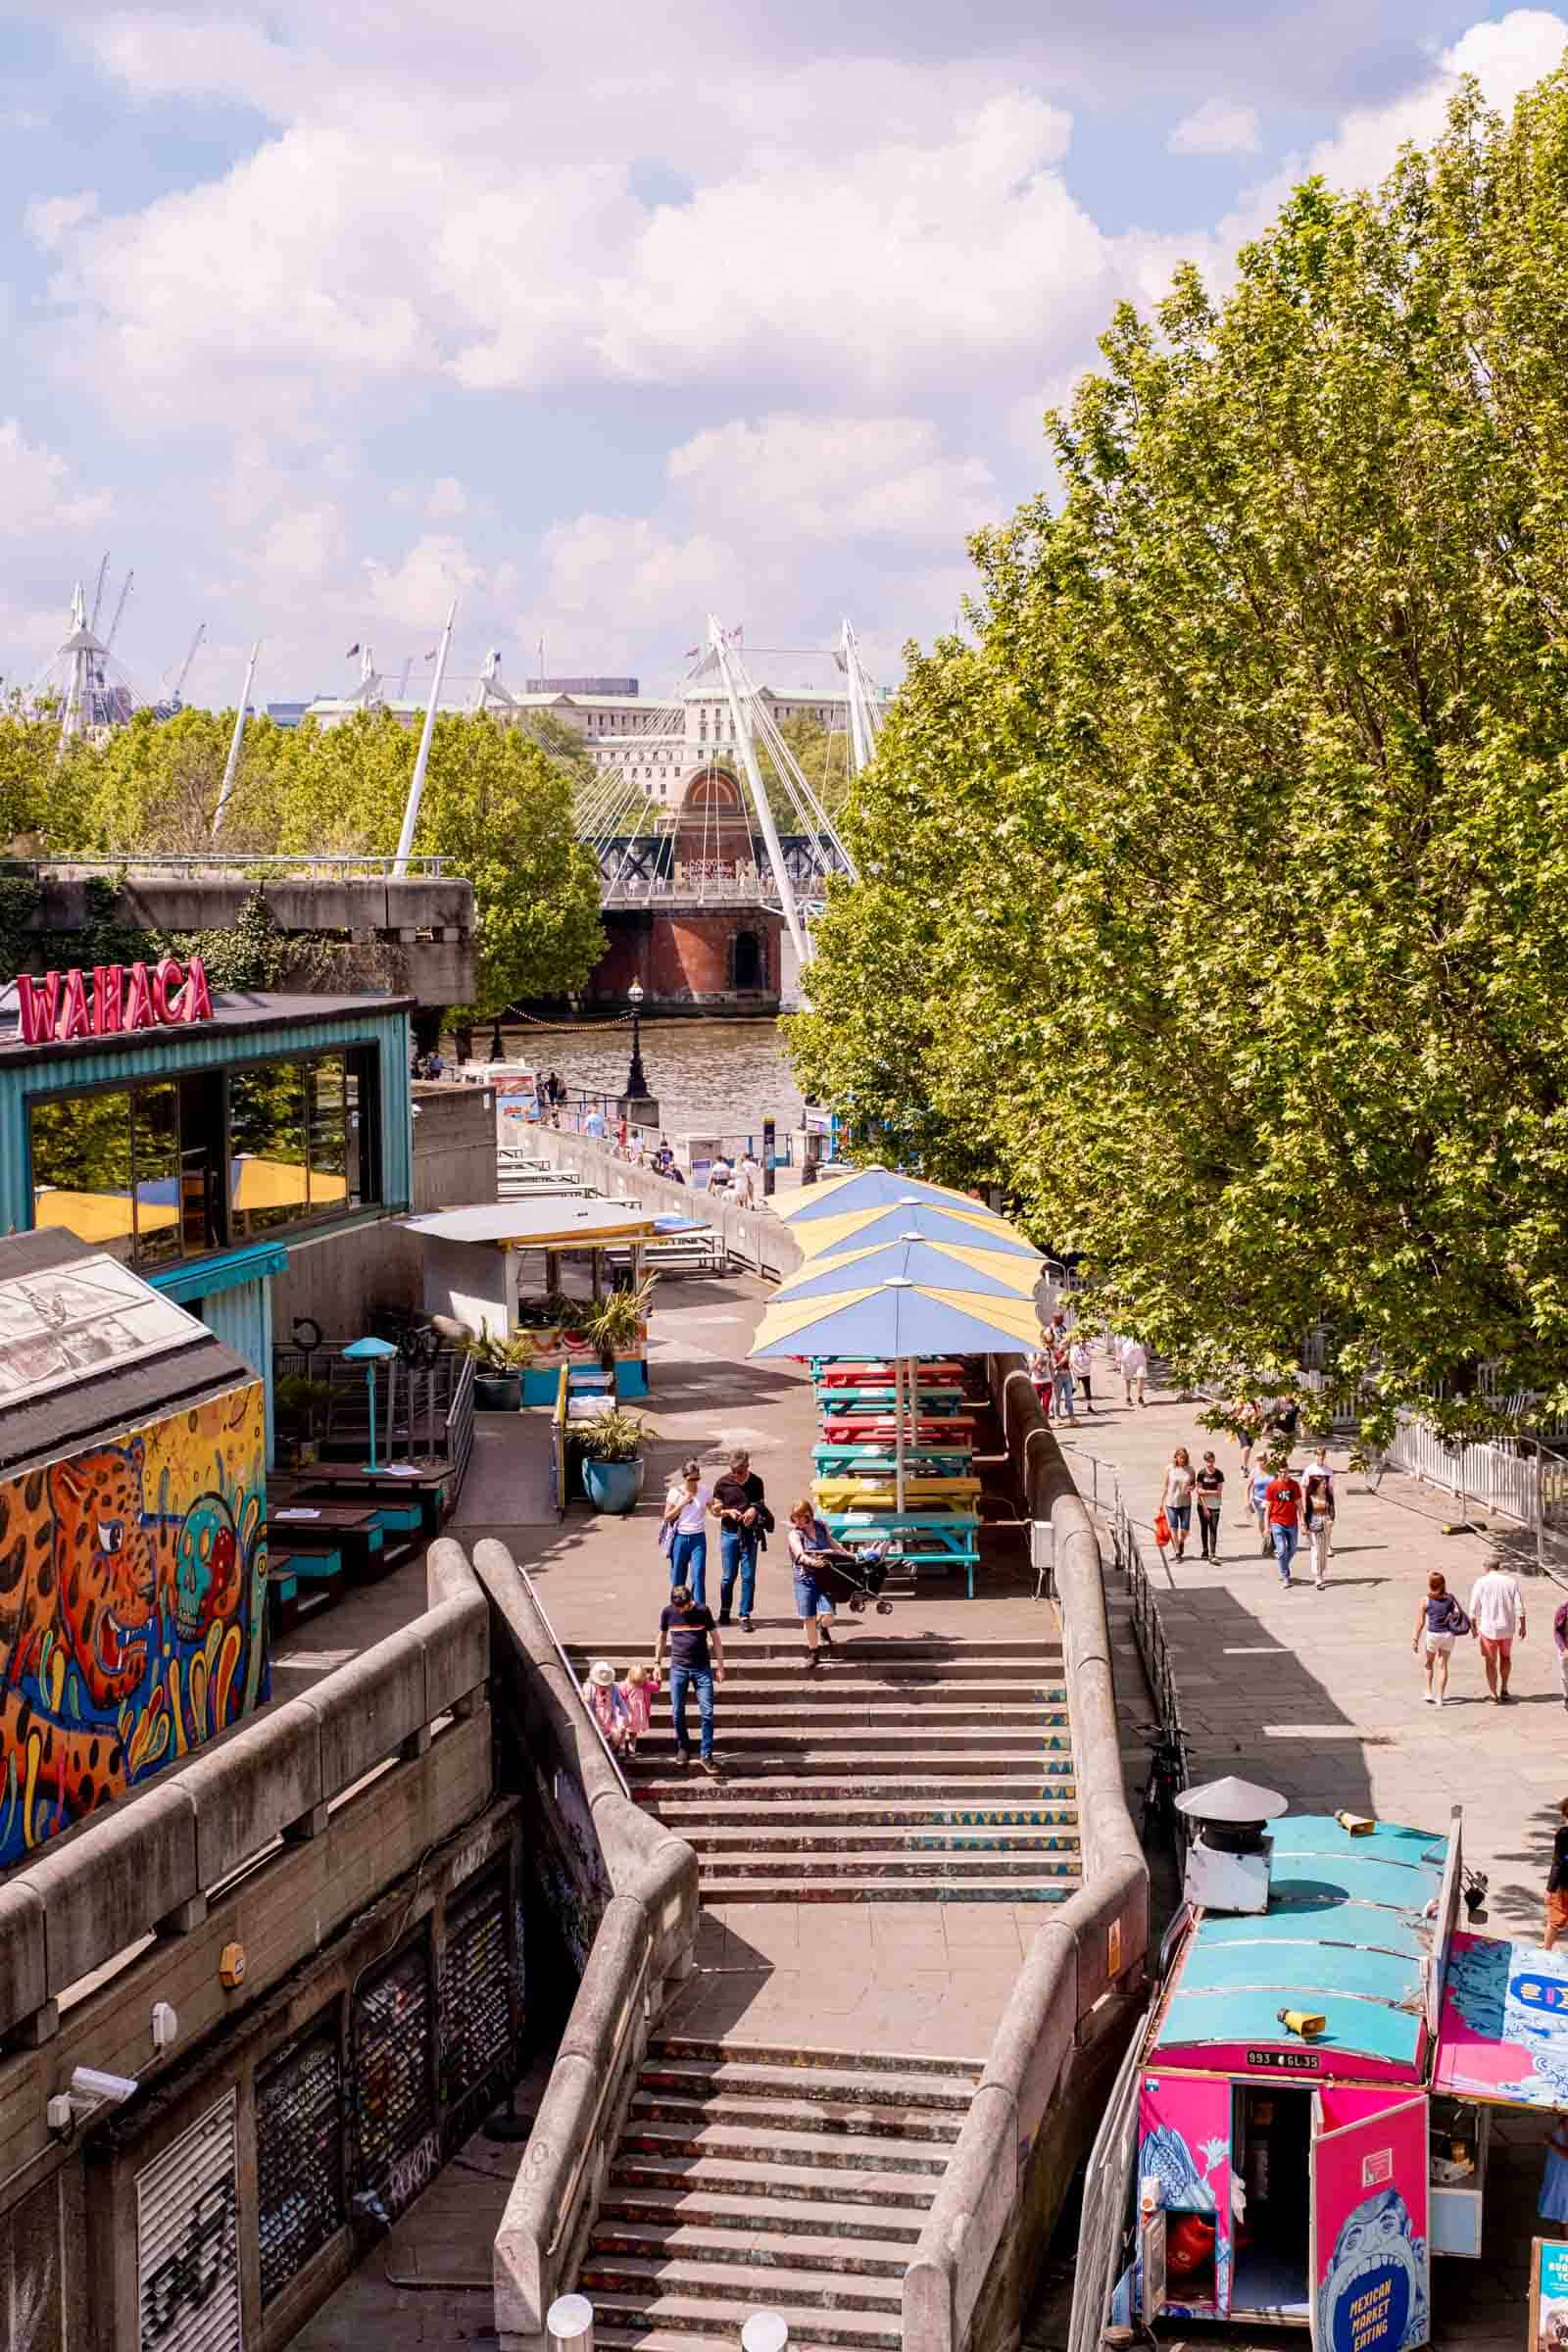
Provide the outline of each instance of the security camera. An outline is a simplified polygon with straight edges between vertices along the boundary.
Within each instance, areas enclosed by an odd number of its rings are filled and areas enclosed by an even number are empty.
[[[73,2070],[70,2088],[73,2100],[84,2103],[119,2105],[126,2103],[134,2096],[139,2086],[137,2079],[79,2065]]]

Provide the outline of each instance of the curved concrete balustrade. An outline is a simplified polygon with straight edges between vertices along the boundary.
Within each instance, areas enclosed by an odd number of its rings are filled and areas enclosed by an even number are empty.
[[[59,1994],[152,1933],[185,1934],[203,1923],[209,1892],[277,1841],[309,1838],[325,1827],[329,1807],[389,1758],[422,1754],[438,1719],[473,1715],[483,1702],[490,1669],[488,1606],[459,1545],[444,1539],[430,1548],[430,1583],[441,1597],[427,1614],[328,1674],[305,1696],[269,1708],[50,1842],[0,1886],[0,2036],[35,2044],[55,2032]]]
[[[1038,1931],[1002,2019],[987,2064],[904,2281],[903,2336],[906,2352],[958,2352],[959,2346],[1012,2343],[1067,2182],[1093,2136],[1101,2095],[1142,2010],[1148,1926],[1148,1867],[1126,1804],[1117,1734],[1108,1624],[1096,1533],[1017,1355],[993,1358],[993,1382],[1012,1456],[1022,1476],[1029,1516],[1052,1523],[1083,1838],[1083,1886]]]
[[[526,1701],[539,1709],[550,1749],[573,1759],[613,1891],[605,1910],[494,2248],[495,2322],[503,2352],[532,2352],[546,2343],[546,2314],[557,2295],[573,2282],[648,2043],[650,2028],[676,1982],[690,1973],[699,1923],[698,1865],[693,1849],[631,1800],[596,1735],[545,1619],[505,1545],[488,1539],[475,1546],[474,1567],[514,1646],[528,1665]]]

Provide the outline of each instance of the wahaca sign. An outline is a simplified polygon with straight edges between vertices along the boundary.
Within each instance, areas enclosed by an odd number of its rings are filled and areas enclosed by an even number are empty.
[[[46,972],[40,979],[22,974],[17,980],[22,1043],[33,1045],[103,1036],[140,1029],[190,1024],[213,1017],[213,1004],[202,957],[193,956],[185,965],[170,955],[150,967],[144,961],[93,967],[90,986],[82,968]]]

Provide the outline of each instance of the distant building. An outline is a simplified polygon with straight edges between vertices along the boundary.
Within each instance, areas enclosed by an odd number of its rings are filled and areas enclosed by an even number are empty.
[[[639,681],[634,677],[621,678],[582,676],[578,677],[543,677],[526,679],[524,691],[530,695],[581,695],[593,698],[607,697],[637,699],[639,692]]]
[[[265,715],[280,728],[293,729],[299,726],[312,705],[305,701],[269,702],[265,707]]]

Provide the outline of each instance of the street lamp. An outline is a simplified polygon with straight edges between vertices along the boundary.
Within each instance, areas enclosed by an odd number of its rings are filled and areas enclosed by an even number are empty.
[[[639,982],[634,979],[627,993],[631,1010],[632,1024],[631,1056],[625,1092],[628,1100],[639,1101],[647,1099],[649,1090],[640,1051],[640,1008],[645,993]]]

